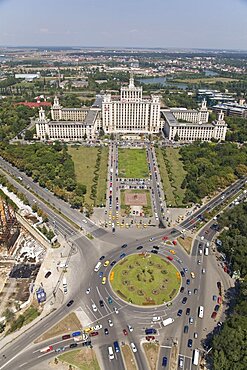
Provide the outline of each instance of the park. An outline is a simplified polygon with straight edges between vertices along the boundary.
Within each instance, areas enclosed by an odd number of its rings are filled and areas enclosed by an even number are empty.
[[[145,252],[146,253],[133,254],[124,258],[115,265],[110,274],[110,281],[112,289],[120,298],[129,303],[141,306],[151,306],[164,304],[174,299],[177,294],[181,284],[181,276],[175,266],[163,257],[162,257]]]

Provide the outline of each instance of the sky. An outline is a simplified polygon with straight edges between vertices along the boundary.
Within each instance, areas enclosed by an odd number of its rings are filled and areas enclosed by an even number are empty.
[[[0,46],[87,46],[110,47],[157,47],[231,49],[247,50],[247,0],[44,0],[40,1],[28,0],[0,0]]]

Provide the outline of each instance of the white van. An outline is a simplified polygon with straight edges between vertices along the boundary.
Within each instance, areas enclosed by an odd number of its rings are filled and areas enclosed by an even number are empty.
[[[95,272],[98,272],[102,265],[103,264],[99,261],[96,265],[94,269]]]
[[[110,345],[108,348],[108,356],[110,360],[114,359],[114,354],[113,349]]]
[[[204,251],[204,255],[207,256],[208,256],[209,252],[209,248],[207,247],[205,247]]]

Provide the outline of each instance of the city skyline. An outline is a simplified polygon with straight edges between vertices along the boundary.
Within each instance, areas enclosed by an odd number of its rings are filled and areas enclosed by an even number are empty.
[[[168,1],[155,0],[151,3],[146,0],[127,0],[123,3],[110,0],[106,0],[103,7],[99,0],[85,1],[74,0],[69,3],[65,0],[49,2],[45,0],[40,4],[34,4],[29,0],[24,0],[20,3],[16,0],[0,0],[0,45],[5,46],[61,46],[102,47],[181,48],[223,49],[246,50],[246,42],[247,26],[246,22],[247,0],[218,0],[216,4],[213,0],[198,4],[197,0],[191,0],[185,3],[181,0]]]

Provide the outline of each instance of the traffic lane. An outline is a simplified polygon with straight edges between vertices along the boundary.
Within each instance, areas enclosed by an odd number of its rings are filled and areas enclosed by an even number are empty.
[[[160,349],[159,356],[156,370],[162,370],[165,368],[162,365],[163,362],[163,358],[166,357],[167,359],[167,367],[169,370],[170,363],[171,347],[167,346],[166,347],[162,345],[161,344]]]
[[[105,369],[110,370],[117,370],[115,369],[125,370],[121,352],[121,345],[120,348],[120,352],[117,353],[115,352],[113,343],[109,343],[99,347],[100,351],[101,351],[101,355],[105,368]],[[110,360],[109,357],[108,352],[108,348],[110,345],[113,349],[114,355],[114,359]]]

